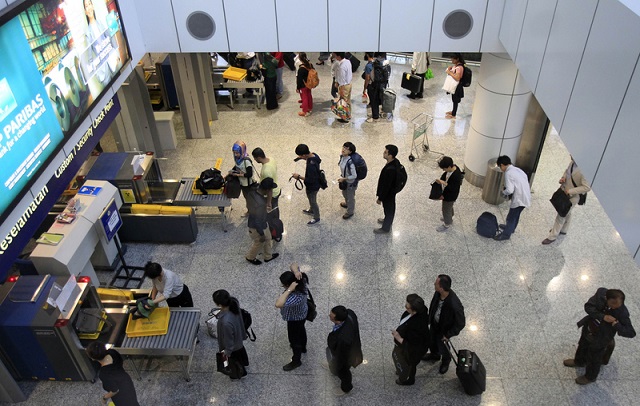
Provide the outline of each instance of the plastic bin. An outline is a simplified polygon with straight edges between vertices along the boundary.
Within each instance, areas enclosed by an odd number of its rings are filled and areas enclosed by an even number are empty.
[[[230,80],[239,81],[243,80],[247,75],[247,70],[245,69],[233,67],[229,67],[229,68],[225,70],[223,74],[223,78]]]
[[[151,314],[149,318],[142,318],[135,320],[132,319],[132,315],[130,313],[126,329],[127,336],[131,338],[136,337],[141,337],[161,335],[167,335],[170,316],[170,312],[168,307],[162,307],[154,310]]]

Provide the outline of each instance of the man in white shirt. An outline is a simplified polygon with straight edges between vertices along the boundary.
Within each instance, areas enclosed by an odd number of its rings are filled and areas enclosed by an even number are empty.
[[[349,118],[344,120],[340,118],[338,121],[347,123],[350,119],[351,107],[351,93],[352,71],[352,66],[350,61],[345,58],[345,52],[336,52],[335,54],[338,65],[335,74],[335,86],[337,86],[340,97],[345,100],[348,106]]]
[[[520,169],[512,165],[511,160],[508,156],[504,155],[497,158],[497,164],[505,174],[505,187],[502,192],[504,196],[511,199],[510,209],[506,219],[506,223],[499,226],[503,231],[495,236],[494,239],[499,241],[508,240],[517,227],[521,213],[525,208],[530,206],[531,202],[531,196],[530,187],[527,175]]]
[[[423,98],[424,85],[425,75],[430,65],[429,61],[428,52],[413,52],[413,58],[411,72],[412,74],[416,74],[421,77],[421,81],[420,88],[419,92],[415,93],[411,92],[407,97],[411,99],[419,99]]]

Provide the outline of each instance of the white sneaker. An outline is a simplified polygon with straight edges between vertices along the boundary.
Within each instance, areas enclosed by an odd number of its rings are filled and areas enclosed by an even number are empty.
[[[447,226],[443,224],[443,225],[438,226],[436,229],[436,231],[441,232],[447,231],[450,227],[451,226]]]
[[[379,119],[375,119],[371,117],[370,117],[365,120],[368,123],[375,123],[379,121]]]

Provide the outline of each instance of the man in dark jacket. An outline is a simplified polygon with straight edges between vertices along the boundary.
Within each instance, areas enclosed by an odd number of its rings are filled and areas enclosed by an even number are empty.
[[[445,171],[442,175],[440,179],[436,180],[443,188],[442,196],[440,198],[442,201],[442,216],[443,224],[436,228],[436,231],[440,232],[447,231],[453,222],[454,210],[453,206],[459,195],[461,185],[463,179],[463,175],[460,169],[454,163],[452,158],[444,155],[439,162],[439,167]]]
[[[306,160],[305,176],[295,173],[291,174],[295,180],[303,179],[310,206],[309,210],[303,209],[303,213],[313,216],[313,219],[306,224],[310,226],[316,224],[320,221],[320,214],[319,207],[317,203],[317,194],[320,188],[320,168],[321,158],[316,154],[310,152],[309,147],[305,144],[300,144],[296,147],[295,152],[298,157],[296,160],[302,159]]]
[[[455,293],[451,288],[452,281],[450,276],[443,274],[439,274],[434,284],[435,288],[435,292],[429,308],[429,316],[431,336],[430,353],[423,359],[431,361],[436,361],[442,359],[441,365],[439,369],[439,374],[445,374],[448,370],[451,360],[451,356],[445,342],[452,337],[458,335],[465,325],[465,320],[464,307]]]
[[[564,360],[563,364],[568,367],[585,367],[585,374],[576,378],[575,383],[583,385],[596,381],[607,348],[613,340],[616,334],[629,338],[635,337],[636,333],[631,323],[629,312],[624,304],[625,296],[621,290],[615,289],[607,289],[602,287],[585,303],[584,308],[587,315],[576,324],[583,328],[574,359]]]
[[[397,146],[389,144],[385,146],[383,157],[387,162],[383,168],[380,175],[377,188],[377,204],[382,204],[385,217],[378,219],[378,223],[382,224],[381,228],[374,229],[374,233],[379,234],[389,233],[395,216],[396,203],[395,199],[396,195],[396,182],[397,174],[401,165],[396,158],[398,151]]]
[[[332,309],[329,316],[334,325],[332,332],[328,335],[327,342],[328,347],[327,354],[330,371],[341,379],[341,394],[350,392],[353,388],[352,381],[351,367],[356,367],[362,363],[363,359],[360,337],[358,320],[356,314],[351,310],[339,305]]]

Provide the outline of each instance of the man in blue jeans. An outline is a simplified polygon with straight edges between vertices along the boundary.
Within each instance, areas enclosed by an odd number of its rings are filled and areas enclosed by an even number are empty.
[[[506,220],[506,224],[500,224],[499,226],[502,232],[497,234],[494,239],[500,241],[510,239],[510,235],[514,233],[519,221],[520,215],[524,208],[529,207],[531,203],[531,196],[530,187],[527,175],[520,169],[512,165],[510,158],[504,154],[497,159],[497,164],[505,174],[505,187],[503,191],[503,195],[511,200],[510,209]]]
[[[310,208],[301,210],[306,214],[312,215],[313,219],[308,222],[307,225],[311,226],[320,222],[320,214],[319,207],[317,203],[317,194],[320,188],[320,167],[321,159],[317,154],[310,152],[309,147],[305,144],[299,144],[295,150],[297,156],[296,161],[303,158],[306,162],[305,176],[295,173],[291,174],[295,180],[303,180],[306,190],[307,197],[309,201]]]

